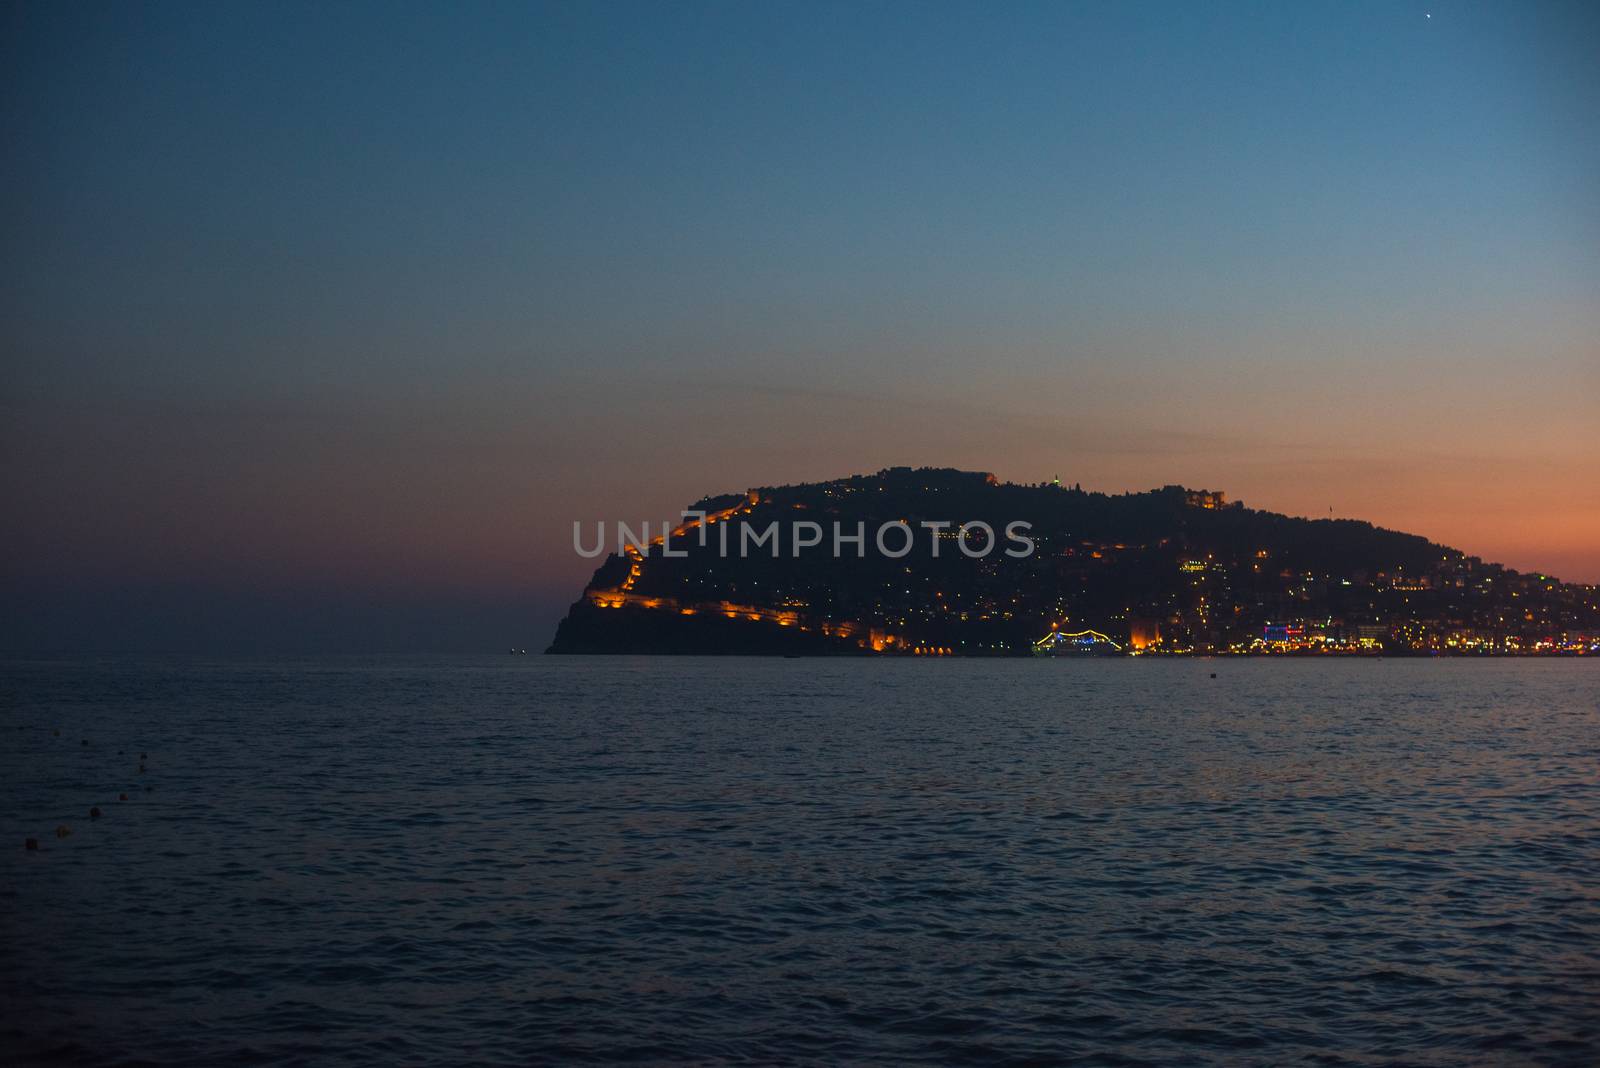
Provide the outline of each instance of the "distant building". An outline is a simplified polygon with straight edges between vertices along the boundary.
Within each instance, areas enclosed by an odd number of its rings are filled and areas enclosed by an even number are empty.
[[[1194,490],[1175,484],[1170,484],[1163,487],[1161,492],[1181,498],[1188,506],[1210,510],[1217,510],[1227,506],[1227,497],[1223,491]]]
[[[1129,645],[1132,650],[1141,651],[1159,644],[1161,640],[1160,624],[1158,620],[1147,618],[1130,620],[1129,629]]]

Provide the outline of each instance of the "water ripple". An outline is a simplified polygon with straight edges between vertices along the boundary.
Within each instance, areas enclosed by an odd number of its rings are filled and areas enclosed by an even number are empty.
[[[15,848],[0,849],[0,1050],[17,1059],[91,1064],[964,1063],[991,1065],[1600,1064],[1600,689],[1592,664],[1577,662],[1094,663],[466,658],[433,660],[8,662],[0,692],[0,794]]]

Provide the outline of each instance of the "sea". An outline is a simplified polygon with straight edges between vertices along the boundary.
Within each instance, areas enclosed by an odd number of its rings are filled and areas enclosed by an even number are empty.
[[[1202,659],[974,660],[498,656],[202,660],[178,658],[8,659],[0,670],[0,1061],[99,1065],[962,1064],[999,1065],[1592,1065],[1600,1063],[1600,660]]]

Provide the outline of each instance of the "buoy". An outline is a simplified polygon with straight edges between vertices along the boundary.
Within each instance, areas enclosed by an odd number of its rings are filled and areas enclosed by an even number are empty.
[[[1214,679],[1217,678],[1217,674],[1213,672],[1213,673],[1210,674],[1210,678]]]
[[[96,819],[100,818],[102,814],[100,809],[97,807],[91,807],[89,814],[91,819]]]
[[[119,801],[125,802],[129,800],[127,793],[120,793],[119,796]]]
[[[53,729],[52,733],[54,737],[59,737],[61,733],[59,729]]]
[[[141,762],[142,762],[148,759],[148,754],[141,751],[140,758]]]
[[[30,851],[37,851],[39,847],[38,839],[29,837],[25,839],[25,850]]]
[[[82,746],[86,747],[89,745],[89,741],[85,738],[81,743]]]
[[[54,833],[59,840],[69,836],[73,833],[71,827],[63,824],[57,826]]]

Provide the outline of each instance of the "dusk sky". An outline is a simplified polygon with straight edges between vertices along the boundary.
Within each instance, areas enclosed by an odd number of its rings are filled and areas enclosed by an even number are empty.
[[[1116,492],[1184,482],[1288,514],[1366,518],[1520,568],[1600,582],[1600,7],[1592,3],[1284,3],[1234,7],[1155,2],[1078,4],[472,4],[6,4],[0,30],[3,254],[0,473],[6,646],[31,648],[300,649],[542,647],[594,566],[571,549],[572,521],[662,519],[705,494],[929,463]]]

